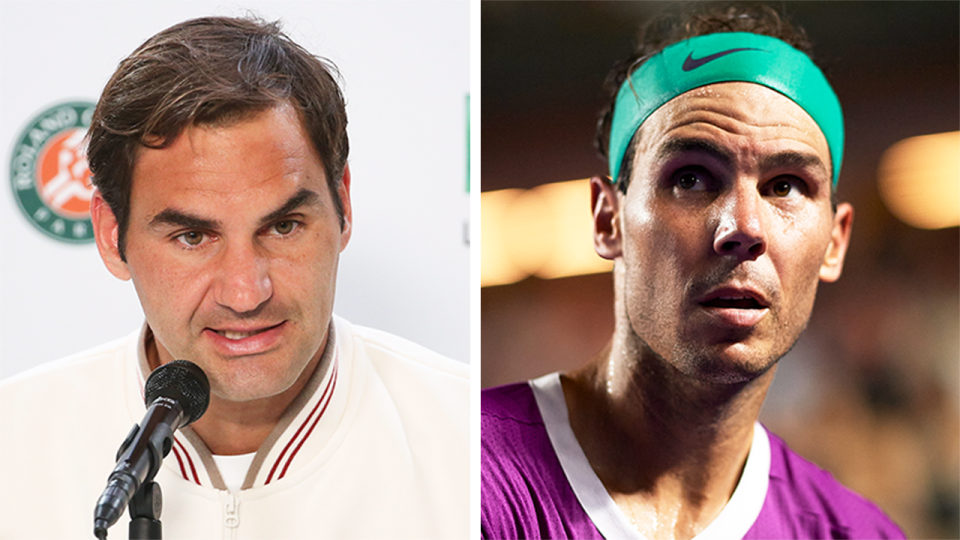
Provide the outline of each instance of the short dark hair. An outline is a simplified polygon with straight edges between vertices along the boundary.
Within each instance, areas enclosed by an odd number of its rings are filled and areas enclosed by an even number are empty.
[[[345,103],[338,83],[339,73],[333,64],[310,53],[287,37],[281,30],[279,22],[268,22],[253,18],[208,17],[184,21],[153,36],[122,61],[104,89],[93,115],[89,132],[87,154],[93,182],[115,215],[118,223],[118,245],[121,258],[125,260],[125,235],[128,225],[133,171],[140,147],[166,148],[187,128],[193,125],[226,125],[243,120],[282,103],[289,103],[295,108],[322,163],[342,230],[344,224],[343,205],[338,189],[343,176],[349,149]]]
[[[639,45],[630,57],[616,63],[605,80],[604,89],[609,95],[608,103],[602,111],[597,128],[596,147],[606,163],[613,112],[617,94],[623,82],[648,59],[670,45],[697,36],[726,32],[749,32],[778,38],[812,58],[812,47],[804,29],[789,22],[783,14],[771,7],[763,4],[743,3],[685,3],[667,10],[645,23],[640,29],[638,36]],[[638,137],[635,133],[625,153],[618,177],[616,181],[621,192],[625,193],[629,185]]]

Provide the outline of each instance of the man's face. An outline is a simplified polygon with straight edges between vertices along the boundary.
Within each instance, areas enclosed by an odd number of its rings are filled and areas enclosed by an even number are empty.
[[[109,228],[109,209],[95,201],[105,226],[96,226],[107,247],[100,246],[108,267],[117,277],[132,279],[156,341],[160,363],[183,358],[197,363],[209,376],[212,394],[231,401],[246,401],[273,396],[290,388],[321,353],[332,311],[339,254],[349,241],[351,221],[348,172],[340,189],[345,211],[345,227],[342,232],[322,166],[293,107],[281,105],[229,126],[188,127],[167,149],[141,149],[134,169],[125,265],[113,250],[116,231]]]
[[[831,206],[831,161],[826,141],[816,123],[796,104],[775,91],[750,83],[721,83],[690,91],[663,105],[642,125],[629,188],[624,196],[605,186],[602,197],[611,201],[614,233],[597,247],[603,256],[617,259],[622,277],[623,311],[634,334],[651,349],[684,373],[705,380],[728,382],[748,380],[766,371],[794,344],[810,316],[819,279],[830,281],[838,279],[852,221],[852,208],[841,204],[835,216]]]

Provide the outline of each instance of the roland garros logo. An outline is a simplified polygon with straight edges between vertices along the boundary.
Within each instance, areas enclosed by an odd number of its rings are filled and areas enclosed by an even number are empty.
[[[11,165],[11,180],[15,199],[28,220],[43,233],[59,240],[72,243],[86,243],[94,240],[90,215],[90,202],[93,191],[83,140],[89,127],[95,104],[91,102],[70,102],[50,107],[36,115],[16,138]]]

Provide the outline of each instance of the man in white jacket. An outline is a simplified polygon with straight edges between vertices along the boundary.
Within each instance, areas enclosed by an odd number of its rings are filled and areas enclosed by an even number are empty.
[[[290,41],[276,25],[248,19],[208,18],[183,22],[151,38],[123,61],[103,91],[90,127],[88,158],[96,187],[90,209],[99,253],[111,274],[134,283],[147,320],[138,334],[3,382],[0,405],[3,415],[0,472],[0,537],[78,538],[92,533],[94,506],[124,435],[144,416],[143,382],[153,369],[177,359],[187,359],[202,367],[211,384],[210,406],[204,416],[176,434],[172,451],[156,478],[164,493],[163,529],[167,538],[398,537],[464,537],[468,535],[468,383],[466,367],[389,334],[352,326],[332,313],[339,255],[350,239],[352,219],[345,108],[333,67]],[[110,537],[125,538],[126,526],[111,527]]]

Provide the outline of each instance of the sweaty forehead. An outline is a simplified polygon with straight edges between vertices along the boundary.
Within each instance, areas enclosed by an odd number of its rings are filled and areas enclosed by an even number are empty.
[[[672,137],[696,134],[716,138],[718,142],[734,140],[768,146],[775,145],[814,154],[820,158],[827,171],[831,169],[830,153],[825,136],[817,124],[804,109],[779,92],[757,84],[742,82],[724,82],[710,85],[691,90],[669,101],[658,109],[644,122],[639,131],[638,154],[651,152]]]

